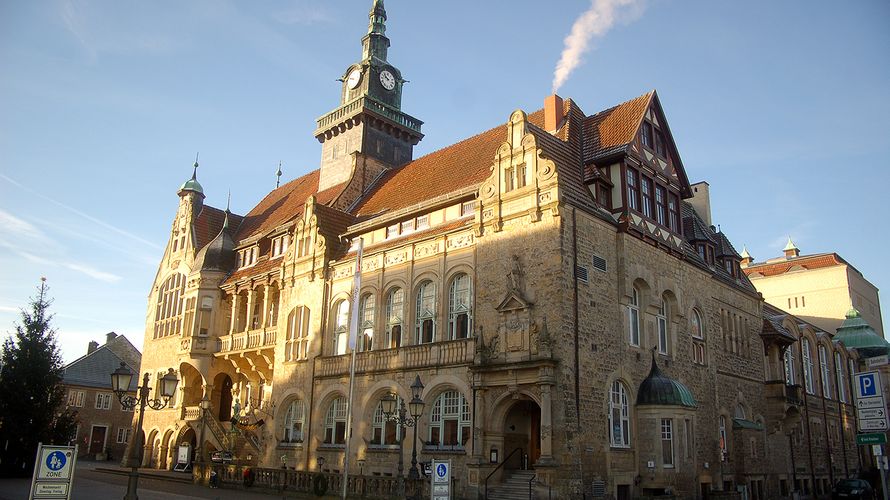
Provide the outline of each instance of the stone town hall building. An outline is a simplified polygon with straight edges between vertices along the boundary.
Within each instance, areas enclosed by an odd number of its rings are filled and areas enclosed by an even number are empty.
[[[155,376],[173,367],[182,381],[173,408],[145,414],[146,463],[171,468],[180,442],[196,444],[202,425],[199,403],[206,394],[211,404],[202,446],[207,451],[235,445],[236,458],[259,466],[305,470],[341,470],[347,458],[352,471],[383,476],[396,472],[398,429],[382,420],[380,399],[392,391],[407,402],[416,375],[423,381],[424,414],[417,425],[419,461],[449,457],[455,464],[455,484],[461,495],[473,496],[500,461],[510,461],[489,483],[495,485],[526,458],[539,480],[564,497],[580,496],[580,491],[619,498],[671,492],[686,499],[711,491],[746,487],[753,498],[776,498],[796,486],[816,489],[860,466],[849,425],[853,410],[837,397],[817,410],[834,428],[803,425],[799,384],[785,376],[783,357],[805,326],[779,310],[767,309],[739,266],[740,257],[724,234],[712,228],[707,193],[694,193],[655,91],[591,115],[570,99],[548,96],[542,111],[512,113],[505,123],[415,160],[412,148],[422,139],[421,122],[401,109],[403,74],[388,61],[383,1],[374,1],[361,59],[344,70],[340,104],[318,120],[314,134],[321,144],[320,168],[275,189],[243,217],[208,205],[196,177],[183,184],[169,240],[149,297],[142,370]],[[349,247],[359,237],[364,243],[351,455],[344,458],[346,400],[350,358],[346,349],[356,254]],[[252,428],[229,444],[233,410]],[[846,364],[850,354],[812,331],[813,341],[822,342]],[[829,463],[820,453],[827,440],[837,443]],[[413,429],[408,431],[404,458],[409,462]]]

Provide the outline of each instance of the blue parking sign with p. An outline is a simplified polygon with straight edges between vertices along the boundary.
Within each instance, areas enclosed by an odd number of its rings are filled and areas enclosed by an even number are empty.
[[[869,372],[867,373],[857,374],[858,382],[859,397],[871,397],[879,395],[879,384],[877,379],[878,373],[876,372]]]

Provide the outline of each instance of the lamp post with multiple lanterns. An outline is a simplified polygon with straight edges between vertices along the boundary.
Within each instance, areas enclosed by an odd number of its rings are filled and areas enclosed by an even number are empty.
[[[149,399],[149,373],[144,374],[142,385],[138,387],[136,397],[127,393],[134,374],[122,363],[111,375],[112,388],[123,407],[127,409],[134,409],[138,407],[139,412],[135,432],[136,436],[135,445],[137,449],[143,447],[139,436],[142,429],[144,413],[146,407],[157,410],[167,407],[175,393],[176,388],[179,381],[171,367],[160,381],[160,391],[163,399]],[[139,462],[138,451],[135,463],[132,452],[130,458],[131,471],[129,475],[127,492],[123,500],[138,500],[137,489],[139,474],[138,470]]]
[[[211,401],[205,393],[200,403],[200,407],[202,415],[202,423],[199,440],[195,453],[198,462],[202,464],[206,462],[204,456],[204,447],[203,447],[206,424],[207,413],[211,407]]]
[[[421,397],[424,386],[417,375],[415,382],[411,385],[412,397],[407,409],[404,402],[397,399],[396,395],[391,393],[386,395],[381,401],[385,421],[396,423],[400,428],[398,466],[398,493],[401,499],[405,497],[405,487],[403,469],[403,443],[405,436],[405,428],[414,426],[414,436],[411,465],[408,475],[409,479],[419,479],[420,475],[417,466],[416,450],[417,446],[417,424],[423,413],[424,403]]]

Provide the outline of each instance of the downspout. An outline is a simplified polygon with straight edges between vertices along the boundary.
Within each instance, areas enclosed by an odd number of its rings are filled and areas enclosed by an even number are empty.
[[[313,414],[315,390],[316,359],[322,355],[324,342],[320,342],[322,351],[317,354],[313,359],[312,366],[311,382],[308,420],[307,424],[308,432],[304,433],[304,442],[308,441],[305,436],[312,435]],[[330,296],[331,284],[325,278],[324,285],[320,333],[323,338],[323,333],[326,329],[328,310],[327,306]],[[313,470],[309,467],[309,458],[307,455],[306,459],[307,473]],[[309,452],[308,443],[305,449]]]
[[[573,266],[571,272],[571,277],[573,284],[573,323],[574,345],[574,372],[575,394],[576,421],[580,429],[580,379],[579,340],[579,327],[578,322],[579,316],[578,293],[578,282],[575,274],[577,271],[577,233],[576,210],[573,206],[572,211],[572,252]]]

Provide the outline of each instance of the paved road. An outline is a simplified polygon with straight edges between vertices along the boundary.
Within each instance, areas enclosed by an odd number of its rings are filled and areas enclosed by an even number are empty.
[[[229,500],[266,500],[282,498],[292,499],[301,497],[265,494],[240,490],[214,489],[192,484],[184,484],[161,479],[141,478],[139,482],[138,495],[140,500],[175,500],[198,499]],[[77,463],[72,491],[72,500],[111,500],[122,499],[126,492],[128,478],[126,476],[95,471],[96,466],[108,467],[108,463],[82,462]],[[21,479],[0,479],[0,500],[27,500],[30,488],[30,478]]]

